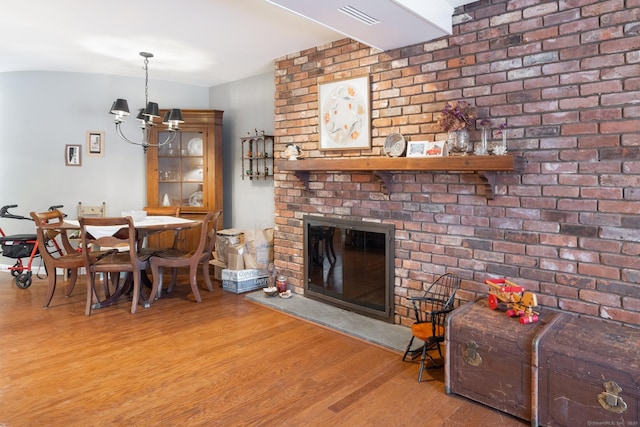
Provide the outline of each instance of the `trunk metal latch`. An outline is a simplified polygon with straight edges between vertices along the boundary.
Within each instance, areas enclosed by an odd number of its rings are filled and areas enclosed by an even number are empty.
[[[627,405],[623,398],[619,395],[622,389],[618,384],[612,381],[609,381],[602,384],[605,390],[598,395],[598,401],[603,408],[608,411],[615,413],[624,413],[627,409]]]

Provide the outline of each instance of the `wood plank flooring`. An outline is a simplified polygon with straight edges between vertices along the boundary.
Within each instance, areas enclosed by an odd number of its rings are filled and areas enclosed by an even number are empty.
[[[434,373],[437,378],[424,383],[417,383],[418,365],[401,361],[399,354],[247,301],[243,296],[225,292],[218,286],[213,293],[202,291],[203,302],[198,304],[188,299],[189,286],[183,281],[172,295],[161,299],[148,309],[140,308],[135,315],[130,314],[130,304],[125,297],[115,306],[95,311],[89,318],[84,315],[85,282],[82,276],[71,298],[64,298],[64,282],[60,283],[49,309],[41,309],[47,282],[34,277],[33,285],[27,289],[17,289],[9,273],[0,273],[0,427],[34,426],[369,426],[522,426],[526,423],[460,397],[445,395],[441,371]]]

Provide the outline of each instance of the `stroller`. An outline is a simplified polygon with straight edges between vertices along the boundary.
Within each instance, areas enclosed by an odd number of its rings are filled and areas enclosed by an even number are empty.
[[[32,283],[32,267],[34,259],[40,256],[36,234],[19,234],[7,236],[0,226],[0,236],[1,254],[8,258],[16,259],[15,264],[9,268],[10,273],[15,279],[16,286],[23,289],[28,288]],[[0,217],[21,220],[27,220],[31,221],[31,219],[23,216],[10,213],[9,209],[16,208],[18,205],[7,205],[0,208]],[[60,247],[55,239],[51,239],[54,250],[60,252]],[[48,208],[51,210],[62,208],[62,204]],[[27,264],[23,263],[23,258],[28,258]]]

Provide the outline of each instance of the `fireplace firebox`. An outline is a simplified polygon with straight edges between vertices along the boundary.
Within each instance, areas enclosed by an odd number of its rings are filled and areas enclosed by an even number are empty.
[[[387,224],[307,215],[303,217],[304,235],[305,297],[320,301],[374,318],[393,323],[394,305],[394,272],[395,228],[393,224]]]

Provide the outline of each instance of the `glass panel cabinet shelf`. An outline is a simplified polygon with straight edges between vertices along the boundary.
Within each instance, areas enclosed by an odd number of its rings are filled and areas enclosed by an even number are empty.
[[[214,110],[183,110],[184,123],[171,142],[158,147],[151,146],[147,148],[147,206],[181,206],[181,212],[191,212],[196,213],[222,209],[222,111]],[[171,133],[159,127],[151,131],[151,143],[165,140]]]
[[[204,157],[203,132],[184,132],[177,132],[173,141],[158,148],[158,199],[161,205],[203,207],[203,203]],[[169,132],[160,131],[159,140],[169,137]]]

